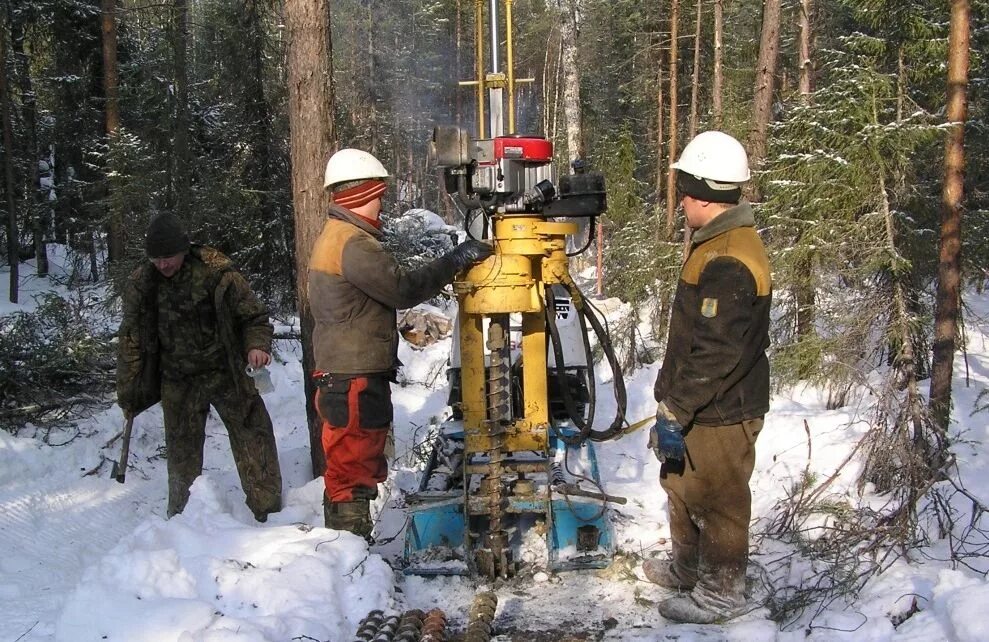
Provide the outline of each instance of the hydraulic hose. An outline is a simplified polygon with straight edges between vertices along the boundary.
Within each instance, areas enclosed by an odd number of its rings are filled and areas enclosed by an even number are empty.
[[[579,445],[589,438],[593,441],[605,441],[621,435],[626,422],[627,396],[622,372],[608,334],[594,313],[586,304],[583,295],[568,274],[562,282],[571,295],[581,325],[588,365],[589,391],[595,390],[593,364],[586,324],[589,322],[613,371],[613,385],[617,406],[616,415],[611,425],[605,430],[597,431],[592,428],[596,393],[590,392],[591,400],[589,418],[585,420],[581,415],[566,383],[564,368],[560,367],[563,362],[562,342],[555,321],[555,298],[550,287],[546,290],[547,324],[557,366],[556,371],[565,409],[580,433],[575,436],[567,436],[557,431],[557,435],[566,445]]]
[[[596,216],[591,216],[589,220],[588,233],[588,238],[586,243],[579,249],[573,252],[566,253],[567,258],[579,255],[585,252],[590,246],[594,239],[594,230],[596,226]]]
[[[547,326],[555,360],[557,382],[563,399],[564,407],[569,417],[579,431],[579,435],[569,436],[557,431],[561,440],[568,445],[580,445],[588,438],[593,424],[595,406],[594,401],[595,395],[592,357],[584,320],[578,312],[578,318],[580,322],[589,376],[588,380],[589,400],[587,419],[578,410],[566,380],[565,363],[560,334],[556,321],[555,296],[552,290],[552,285],[545,288],[545,310]]]
[[[627,395],[620,365],[616,356],[608,334],[594,313],[588,307],[582,294],[576,284],[569,275],[564,275],[563,284],[570,293],[577,311],[589,322],[608,361],[613,373],[613,385],[617,408],[616,415],[611,425],[603,431],[588,430],[588,435],[591,440],[599,442],[612,439],[622,434],[626,421]]]
[[[596,410],[596,379],[594,371],[594,366],[593,357],[586,320],[586,318],[577,311],[577,315],[585,356],[585,371],[587,379],[588,399],[588,424],[593,426],[593,420]],[[577,308],[575,304],[575,312]]]

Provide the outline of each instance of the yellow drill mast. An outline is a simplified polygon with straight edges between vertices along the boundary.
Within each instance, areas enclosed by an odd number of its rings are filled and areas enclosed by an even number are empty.
[[[494,243],[495,254],[463,274],[453,286],[459,302],[459,373],[463,439],[462,504],[462,546],[471,571],[491,577],[512,575],[517,560],[513,559],[521,524],[545,524],[552,545],[566,536],[554,532],[555,495],[562,487],[554,472],[554,439],[562,429],[555,425],[550,398],[550,370],[557,371],[561,383],[565,366],[552,309],[547,315],[547,302],[554,302],[553,287],[563,285],[581,316],[581,328],[588,319],[581,296],[568,272],[567,237],[578,232],[577,223],[555,220],[563,217],[600,215],[606,208],[602,175],[588,172],[564,177],[558,191],[551,174],[552,144],[543,137],[515,135],[515,84],[533,79],[516,79],[513,72],[512,0],[503,0],[506,30],[506,71],[499,70],[498,0],[490,0],[491,72],[485,72],[483,43],[483,0],[475,0],[476,78],[460,84],[477,88],[478,135],[476,139],[457,127],[436,127],[430,151],[439,166],[445,169],[448,189],[455,190],[461,204],[482,214],[487,226],[467,231]],[[437,521],[452,521],[455,515],[435,507],[413,515],[406,553],[458,538],[454,528],[436,526]],[[571,516],[567,523],[585,539],[576,547],[592,551],[600,547],[602,523]],[[585,420],[570,405],[569,444],[580,445],[591,432],[593,409]],[[569,484],[572,494],[608,501],[620,501],[602,493],[584,492]],[[591,387],[594,379],[586,337],[582,345]],[[548,364],[548,330],[554,331],[554,366]],[[520,336],[520,350],[512,348],[513,336]],[[491,137],[485,139],[485,114]],[[521,319],[521,326],[511,326],[512,319]],[[508,135],[503,131],[507,112]],[[573,437],[574,423],[581,434]]]

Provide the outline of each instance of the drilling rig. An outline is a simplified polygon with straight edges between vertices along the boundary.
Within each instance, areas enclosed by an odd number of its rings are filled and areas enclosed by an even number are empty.
[[[568,240],[578,233],[578,219],[593,220],[607,210],[604,176],[576,160],[569,175],[554,177],[552,143],[544,137],[515,133],[515,88],[523,80],[513,77],[512,0],[500,0],[505,12],[505,69],[499,65],[498,0],[489,0],[490,70],[485,66],[483,0],[475,0],[476,79],[460,82],[477,90],[477,137],[456,126],[436,126],[430,146],[430,156],[443,171],[446,189],[464,211],[468,236],[493,242],[495,254],[458,277],[454,285],[460,309],[449,373],[453,418],[439,426],[418,490],[407,497],[410,515],[405,544],[407,572],[417,574],[461,574],[508,578],[529,561],[553,570],[607,567],[614,549],[608,504],[626,501],[603,492],[593,443],[620,436],[625,426],[625,391],[621,372],[604,325],[569,273]],[[608,429],[594,430],[596,396],[590,332],[611,367],[617,414]]]

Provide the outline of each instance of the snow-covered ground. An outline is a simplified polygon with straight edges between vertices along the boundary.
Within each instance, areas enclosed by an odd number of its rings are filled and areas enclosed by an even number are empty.
[[[658,484],[659,466],[645,446],[645,429],[597,447],[606,492],[629,499],[612,514],[620,554],[606,570],[529,575],[493,585],[462,577],[423,578],[394,572],[389,565],[401,556],[404,512],[394,505],[401,489],[413,486],[416,477],[408,455],[432,419],[446,414],[442,369],[451,343],[446,339],[420,352],[402,345],[408,385],[394,388],[397,455],[387,493],[377,502],[379,543],[369,548],[361,538],[322,528],[321,480],[311,480],[299,350],[291,341],[278,341],[272,376],[276,389],[264,397],[274,421],[284,482],[283,510],[259,525],[246,507],[222,424],[212,416],[208,425],[204,475],[196,482],[185,513],[165,520],[166,484],[161,411],[157,406],[135,420],[127,482],[121,486],[110,478],[110,461],[117,457],[122,416],[116,405],[79,422],[62,446],[53,434],[44,444],[29,426],[18,437],[0,431],[0,642],[83,641],[346,641],[352,639],[360,620],[374,608],[390,613],[438,607],[446,612],[452,631],[462,630],[472,598],[478,590],[494,590],[499,598],[494,630],[543,632],[538,639],[625,640],[989,640],[989,587],[983,574],[939,560],[947,556],[938,542],[910,563],[902,561],[868,584],[857,600],[809,612],[782,631],[761,606],[723,627],[665,623],[654,607],[665,591],[641,580],[640,559],[668,550],[665,496]],[[827,410],[822,392],[803,387],[775,397],[760,440],[752,488],[756,526],[772,518],[774,507],[806,469],[824,479],[836,470],[865,430],[859,407]],[[971,413],[977,396],[989,380],[988,322],[989,300],[978,300],[967,318],[969,387],[962,355],[956,365],[954,432],[965,438],[955,451],[967,488],[985,504],[989,502],[985,415]],[[636,419],[653,413],[652,389],[656,364],[628,376],[629,417]],[[0,304],[0,314],[32,308],[31,295],[51,288],[23,265],[22,305]],[[754,552],[750,576],[784,552],[775,543]],[[597,414],[599,423],[608,424],[615,404],[604,395]],[[851,475],[843,475],[832,492],[855,495]],[[591,633],[554,634],[577,622]],[[892,616],[907,614],[915,602],[917,612],[894,628]],[[0,270],[1,296],[6,303],[8,273]]]

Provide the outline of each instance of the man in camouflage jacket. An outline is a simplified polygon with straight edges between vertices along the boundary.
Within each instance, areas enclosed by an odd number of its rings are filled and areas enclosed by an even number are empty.
[[[119,333],[117,381],[118,402],[126,415],[133,416],[160,400],[163,410],[169,484],[168,517],[181,512],[187,503],[191,485],[202,472],[206,420],[210,405],[216,409],[226,428],[248,506],[260,522],[281,508],[281,477],[271,418],[245,367],[261,368],[269,364],[273,330],[266,309],[227,256],[209,247],[191,245],[178,219],[168,212],[151,221],[145,242],[150,262],[138,267],[128,278],[123,297],[123,319]]]

